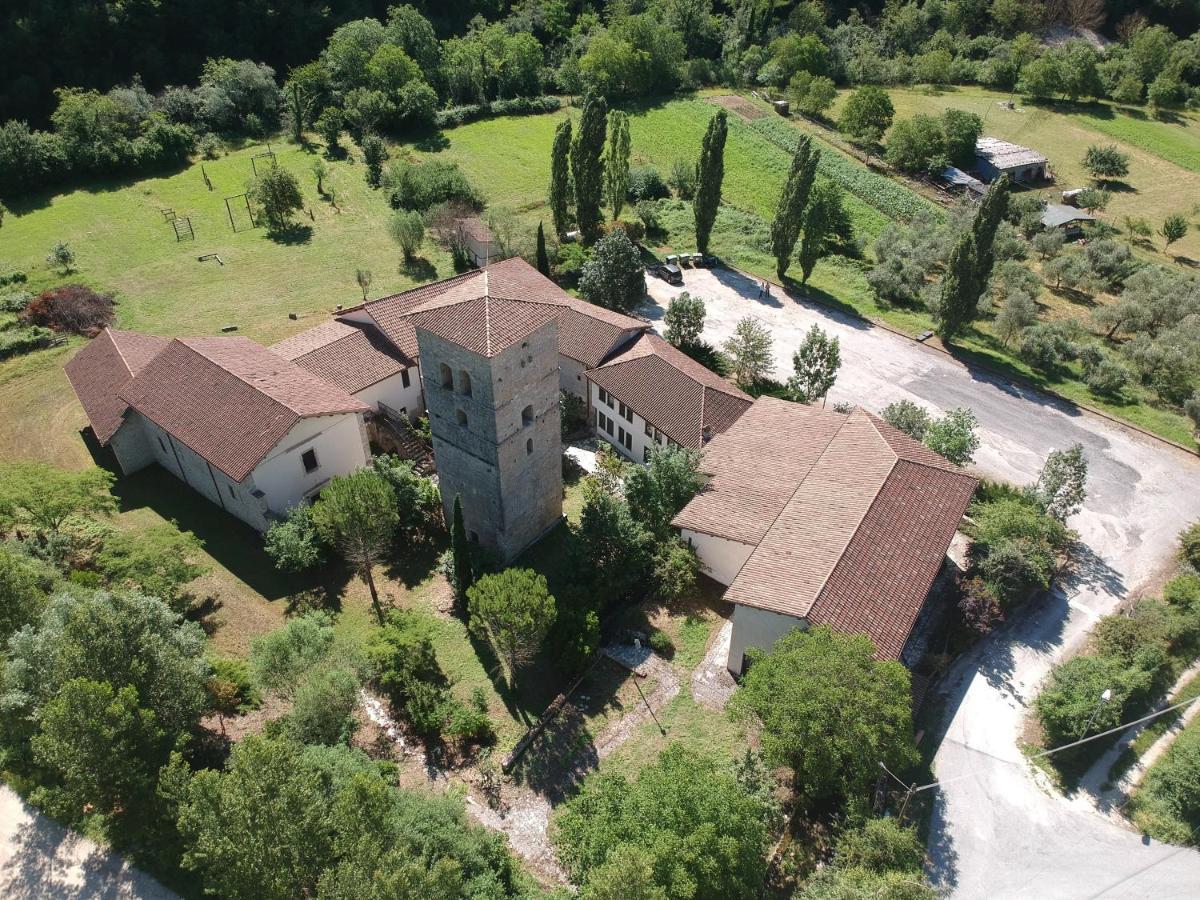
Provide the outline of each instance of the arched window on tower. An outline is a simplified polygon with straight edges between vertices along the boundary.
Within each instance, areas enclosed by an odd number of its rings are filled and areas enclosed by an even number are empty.
[[[459,375],[459,390],[462,395],[469,397],[472,395],[472,384],[470,374],[465,370],[460,370]]]
[[[522,427],[529,427],[533,424],[534,420],[533,408],[532,405],[527,405],[522,412]]]
[[[532,438],[528,438],[526,442],[526,447],[527,455],[531,455],[533,452],[533,442]]]
[[[441,384],[443,388],[449,389],[453,389],[453,377],[451,368],[447,364],[443,363],[440,366]]]
[[[468,418],[466,412],[459,408],[456,415],[458,425],[462,427],[468,427]]]

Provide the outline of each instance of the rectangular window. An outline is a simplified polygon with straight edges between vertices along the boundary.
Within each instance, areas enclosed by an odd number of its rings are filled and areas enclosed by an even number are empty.
[[[619,428],[619,443],[628,451],[632,452],[632,435],[623,428]]]
[[[600,415],[601,423],[605,432],[611,436],[613,434],[614,424],[610,418],[601,413]]]
[[[319,466],[315,449],[310,449],[303,452],[301,459],[305,473],[311,473],[317,470]]]
[[[410,376],[409,371],[406,369],[401,372],[402,386],[404,388],[410,388]]]
[[[602,388],[598,388],[598,397],[600,402],[606,405],[612,405],[609,401],[608,395],[606,390]]]
[[[651,426],[649,422],[646,422],[644,428],[644,432],[647,437],[653,437],[654,431],[653,427]]]

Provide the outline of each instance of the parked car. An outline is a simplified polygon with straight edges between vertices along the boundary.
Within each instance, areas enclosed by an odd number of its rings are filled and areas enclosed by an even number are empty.
[[[681,285],[683,281],[682,271],[678,265],[669,263],[656,266],[652,271],[654,275],[673,285]]]

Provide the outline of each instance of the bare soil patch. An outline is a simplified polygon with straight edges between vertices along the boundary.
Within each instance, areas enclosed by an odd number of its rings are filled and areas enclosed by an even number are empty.
[[[767,112],[747,99],[737,95],[723,95],[710,98],[710,102],[717,104],[734,113],[744,120],[751,121],[767,116]]]

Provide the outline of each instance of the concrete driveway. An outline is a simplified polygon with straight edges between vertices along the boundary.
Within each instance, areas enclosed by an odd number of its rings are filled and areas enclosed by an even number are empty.
[[[973,468],[981,474],[1021,484],[1034,480],[1049,450],[1082,443],[1090,463],[1089,496],[1084,510],[1071,521],[1085,547],[1079,573],[1039,609],[1026,611],[959,661],[940,687],[947,701],[947,728],[934,762],[943,787],[938,791],[930,849],[935,879],[957,898],[1200,897],[1200,853],[1154,843],[1102,816],[1087,801],[1062,798],[1039,786],[1018,748],[1023,717],[1051,665],[1083,638],[1091,625],[1168,563],[1178,531],[1200,516],[1200,459],[1043,394],[967,368],[945,354],[820,305],[788,297],[776,286],[770,298],[758,298],[758,282],[733,271],[687,270],[682,288],[647,278],[651,300],[642,312],[659,325],[669,299],[683,289],[707,301],[705,339],[719,346],[747,314],[761,319],[773,331],[780,379],[791,373],[791,356],[813,322],[841,339],[842,368],[828,402],[849,401],[876,412],[895,400],[908,399],[936,411],[969,406],[979,419],[982,443]]]
[[[178,900],[177,895],[163,887],[152,878],[88,839],[66,829],[26,806],[19,796],[7,786],[0,784],[0,896],[13,900]]]

